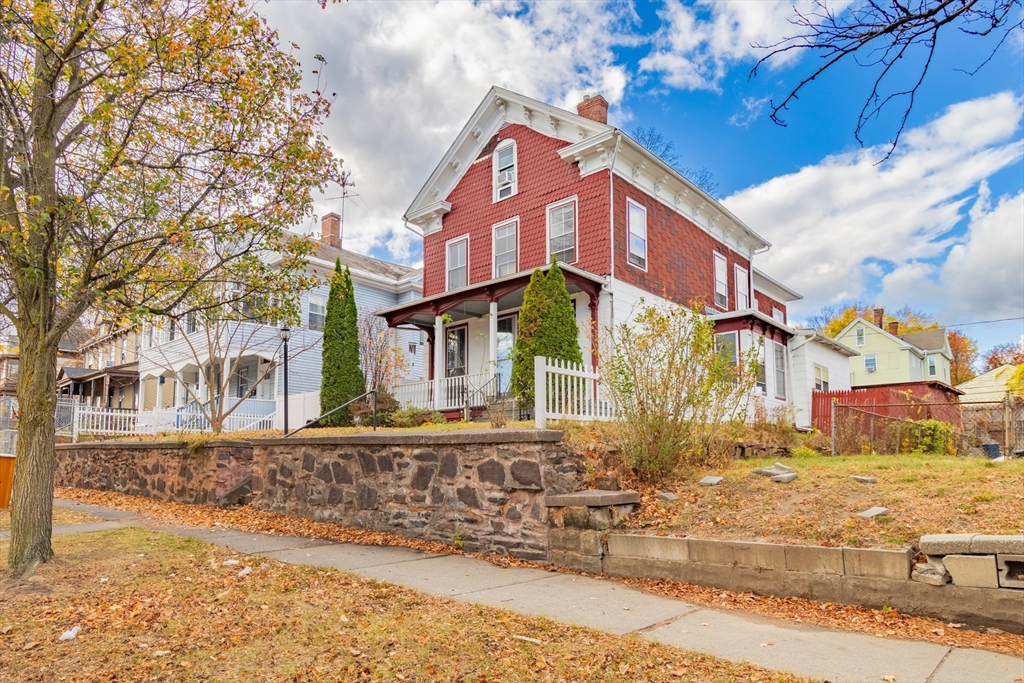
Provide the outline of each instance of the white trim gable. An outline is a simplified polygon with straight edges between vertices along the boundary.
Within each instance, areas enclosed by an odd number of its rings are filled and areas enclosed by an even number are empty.
[[[418,193],[403,217],[407,222],[416,224],[425,235],[440,230],[443,216],[451,210],[451,204],[445,200],[480,154],[487,143],[504,123],[521,124],[547,136],[571,143],[577,143],[602,133],[614,130],[612,127],[495,86],[491,88]]]
[[[834,338],[837,340],[845,336],[857,323],[862,323],[867,325],[904,348],[911,350],[914,354],[923,359],[927,353],[917,347],[893,335],[863,318],[859,317],[855,319]]]

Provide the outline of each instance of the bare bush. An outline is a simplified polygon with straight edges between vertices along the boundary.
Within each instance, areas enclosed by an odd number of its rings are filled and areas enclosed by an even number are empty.
[[[737,354],[721,347],[714,333],[714,323],[696,311],[676,306],[642,306],[632,322],[616,326],[607,356],[601,363],[604,382],[608,387],[624,427],[621,431],[621,448],[624,456],[639,478],[651,482],[663,479],[681,464],[694,467],[708,466],[725,456],[724,437],[733,425],[744,419],[756,373],[753,353]]]

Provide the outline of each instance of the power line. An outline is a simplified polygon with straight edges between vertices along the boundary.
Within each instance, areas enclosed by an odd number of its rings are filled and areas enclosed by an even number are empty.
[[[1016,317],[1012,317],[1000,319],[980,321],[976,321],[956,324],[949,325],[945,325],[945,327],[950,328],[987,324],[1011,321],[1020,320],[1024,320],[1024,316],[1018,316]]]

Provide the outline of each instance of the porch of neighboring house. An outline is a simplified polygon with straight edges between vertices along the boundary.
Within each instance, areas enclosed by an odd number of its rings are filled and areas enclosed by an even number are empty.
[[[57,380],[57,390],[60,397],[71,399],[92,407],[125,410],[133,410],[138,408],[138,383],[139,377],[137,360],[128,363],[96,369],[90,368],[64,367],[59,370]]]
[[[428,342],[428,376],[426,380],[402,383],[393,388],[394,396],[402,406],[437,410],[453,421],[460,419],[468,412],[471,418],[479,415],[492,401],[509,396],[512,367],[512,353],[518,333],[518,316],[531,272],[521,272],[449,291],[378,312],[392,328],[416,328],[425,332]],[[560,264],[575,309],[584,361],[596,366],[597,347],[592,338],[598,323],[600,294],[605,278],[574,267]]]
[[[272,355],[256,351],[250,354],[219,360],[205,359],[201,366],[195,359],[181,360],[166,367],[148,365],[140,374],[138,431],[143,434],[170,431],[201,432],[210,430],[211,426],[207,416],[212,408],[220,407],[222,399],[227,401],[226,407],[238,406],[223,420],[223,431],[243,431],[272,429],[277,407],[277,374]],[[226,396],[222,398],[220,391],[224,371],[229,374]]]

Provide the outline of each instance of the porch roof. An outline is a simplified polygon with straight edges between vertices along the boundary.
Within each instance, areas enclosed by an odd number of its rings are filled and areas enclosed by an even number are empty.
[[[118,386],[134,383],[139,377],[137,361],[131,361],[126,363],[97,369],[89,368],[80,368],[66,367],[59,370],[56,385],[61,388],[76,382],[87,382],[109,376],[111,386]]]
[[[385,318],[389,326],[394,327],[405,323],[432,329],[435,317],[446,313],[455,321],[482,317],[488,313],[490,301],[497,302],[500,310],[518,307],[522,301],[522,293],[529,282],[533,270],[528,270],[474,284],[452,291],[444,292],[379,311],[375,314]],[[566,284],[570,294],[583,292],[596,299],[602,287],[607,281],[604,277],[570,265],[558,264],[565,276]],[[548,264],[539,268],[544,272],[552,267]]]
[[[716,331],[731,331],[741,329],[746,329],[750,330],[774,340],[780,339],[784,341],[795,336],[796,330],[755,309],[743,309],[739,310],[708,315],[708,319],[715,322]]]

